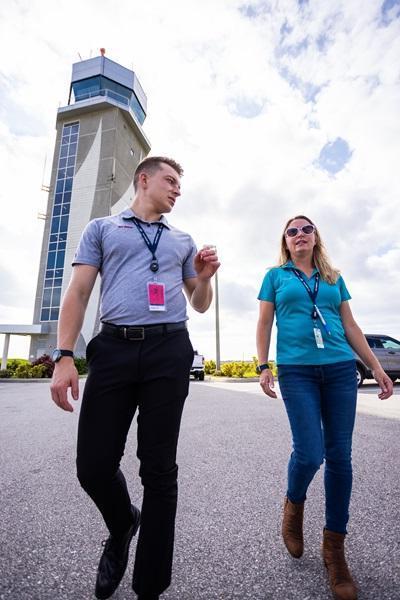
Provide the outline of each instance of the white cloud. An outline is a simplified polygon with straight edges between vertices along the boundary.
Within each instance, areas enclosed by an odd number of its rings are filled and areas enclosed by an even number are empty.
[[[170,222],[191,232],[198,244],[215,242],[224,263],[220,272],[221,346],[222,358],[251,357],[255,352],[254,334],[258,308],[256,297],[265,269],[276,261],[281,230],[289,215],[305,213],[317,222],[334,263],[340,267],[353,297],[353,311],[363,327],[400,337],[400,320],[395,298],[400,297],[398,234],[400,229],[398,163],[400,152],[399,79],[400,21],[393,9],[383,23],[380,0],[353,0],[330,3],[304,3],[288,0],[275,3],[226,0],[186,1],[171,0],[167,6],[162,0],[107,2],[60,2],[20,0],[0,7],[0,50],[3,58],[0,70],[0,157],[3,173],[0,195],[1,214],[0,265],[8,278],[6,293],[0,292],[1,322],[31,321],[43,224],[35,216],[46,207],[45,193],[40,191],[45,154],[48,174],[52,153],[56,108],[67,103],[72,62],[97,54],[99,46],[105,46],[108,57],[136,71],[148,97],[148,116],[144,125],[154,153],[175,156],[184,166],[183,192]],[[333,178],[317,168],[316,162],[323,147],[339,138],[346,141],[353,155]],[[206,315],[189,314],[195,348],[209,356],[215,355],[213,309]]]

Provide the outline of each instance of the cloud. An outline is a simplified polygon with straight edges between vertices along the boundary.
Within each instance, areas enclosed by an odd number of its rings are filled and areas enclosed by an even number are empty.
[[[257,298],[258,290],[254,286],[244,285],[235,281],[223,282],[220,290],[221,302],[223,302],[224,310],[232,312],[234,315],[254,312],[254,298]]]
[[[9,308],[13,309],[18,306],[23,307],[26,303],[30,301],[30,297],[24,297],[24,292],[19,280],[12,272],[10,268],[1,265],[0,274],[0,305],[2,306],[3,314],[6,314]]]
[[[0,158],[4,173],[0,193],[2,220],[0,254],[11,295],[26,302],[25,320],[32,314],[43,225],[36,213],[45,211],[46,195],[41,190],[45,155],[47,159],[44,181],[48,176],[53,148],[56,109],[67,102],[72,62],[98,54],[98,47],[105,46],[108,57],[135,71],[148,97],[148,116],[143,127],[152,144],[152,153],[175,156],[185,169],[181,196],[169,221],[192,234],[197,244],[216,243],[223,264],[220,271],[221,349],[226,357],[252,356],[258,307],[256,296],[266,269],[276,261],[282,227],[291,215],[306,213],[318,224],[334,264],[341,269],[352,294],[354,313],[365,327],[400,337],[400,319],[394,298],[399,297],[398,232],[400,228],[398,166],[400,151],[399,83],[400,25],[397,2],[380,0],[316,3],[287,0],[277,3],[228,0],[170,1],[167,8],[161,0],[121,2],[115,6],[102,0],[59,2],[23,0],[0,7],[0,35],[2,100],[0,106]],[[190,312],[191,335],[199,352],[215,356],[214,308],[204,316]],[[12,321],[17,315],[4,299],[2,321]]]

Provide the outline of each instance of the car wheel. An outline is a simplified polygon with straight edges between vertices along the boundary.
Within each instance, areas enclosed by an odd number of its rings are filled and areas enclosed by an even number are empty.
[[[397,378],[396,376],[390,375],[389,376],[390,378],[393,383],[395,383],[395,382]]]
[[[199,373],[199,379],[200,381],[204,381],[204,376],[205,378],[204,372],[200,372],[202,373]]]
[[[360,366],[358,365],[356,365],[356,369],[357,385],[359,387],[361,387],[363,383],[364,379],[364,373]]]

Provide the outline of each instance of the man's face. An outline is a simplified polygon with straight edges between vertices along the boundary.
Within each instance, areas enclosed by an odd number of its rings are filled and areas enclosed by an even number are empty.
[[[161,214],[170,212],[174,206],[176,200],[180,193],[180,178],[177,172],[169,165],[165,163],[161,163],[161,168],[157,170],[152,174],[146,174],[144,185],[147,198],[151,201],[152,205],[157,212]]]

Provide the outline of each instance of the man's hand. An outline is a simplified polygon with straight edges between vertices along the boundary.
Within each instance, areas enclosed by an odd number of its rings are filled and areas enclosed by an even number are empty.
[[[273,390],[274,386],[274,377],[270,369],[264,369],[260,375],[260,385],[265,394],[273,398],[277,398],[277,393]]]
[[[55,364],[51,385],[51,395],[54,402],[62,409],[69,412],[73,412],[73,407],[68,400],[68,388],[71,388],[71,395],[74,400],[78,400],[79,396],[79,377],[73,359],[68,357],[63,357],[59,362]]]
[[[206,245],[194,256],[194,266],[199,280],[209,280],[216,272],[220,265],[216,251],[215,246]]]
[[[377,396],[382,400],[389,398],[393,393],[393,382],[383,369],[380,367],[372,370],[372,374],[374,378],[377,382],[381,389],[381,393]]]

